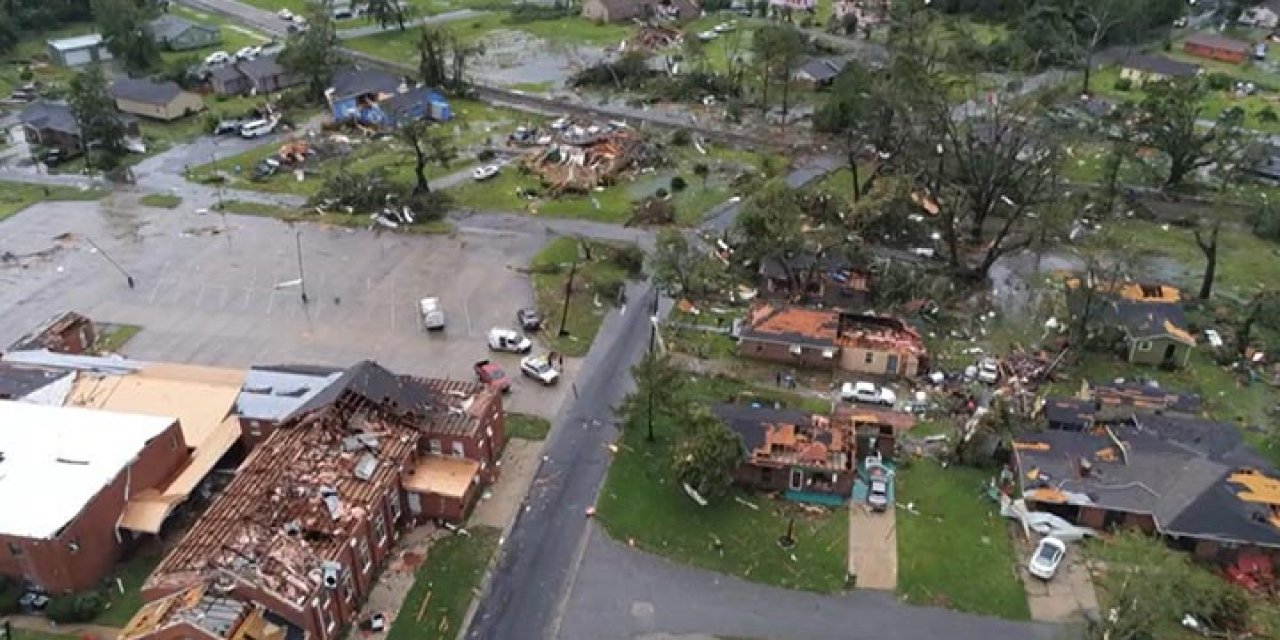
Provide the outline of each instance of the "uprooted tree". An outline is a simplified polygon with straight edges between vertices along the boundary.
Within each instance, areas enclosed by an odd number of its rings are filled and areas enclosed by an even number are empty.
[[[727,494],[733,483],[733,474],[741,462],[743,446],[740,436],[726,425],[704,409],[699,409],[687,417],[684,434],[677,442],[673,452],[673,469],[677,480],[708,500],[718,498]]]

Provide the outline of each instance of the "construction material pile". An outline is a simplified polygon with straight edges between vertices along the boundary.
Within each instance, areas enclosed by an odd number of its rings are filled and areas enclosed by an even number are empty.
[[[606,128],[592,127],[585,129],[574,127],[560,132],[553,143],[527,156],[523,162],[525,169],[540,176],[548,194],[553,197],[566,192],[588,193],[597,187],[615,183],[620,175],[627,171],[653,165],[661,159],[658,149],[629,128]]]

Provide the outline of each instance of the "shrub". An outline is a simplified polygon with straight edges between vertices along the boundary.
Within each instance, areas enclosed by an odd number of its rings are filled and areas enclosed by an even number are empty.
[[[670,137],[670,143],[674,146],[687,146],[692,143],[692,138],[690,132],[684,129],[680,129],[673,132]]]
[[[1280,121],[1280,117],[1272,107],[1268,105],[1257,112],[1256,115],[1259,121],[1264,122],[1273,123]]]
[[[1234,79],[1230,76],[1224,73],[1218,72],[1210,73],[1205,76],[1205,84],[1210,90],[1217,91],[1222,91],[1231,89],[1234,83]]]
[[[667,198],[669,196],[669,192],[666,189],[660,188],[656,190],[654,195],[658,198],[663,199]]]
[[[672,192],[679,192],[683,190],[687,187],[687,182],[682,176],[676,175],[671,178],[670,185]]]
[[[22,588],[18,583],[4,576],[0,576],[0,617],[14,614],[20,612],[20,607],[18,601],[22,594]]]
[[[75,594],[53,598],[44,612],[49,619],[57,623],[84,623],[92,621],[105,609],[105,601],[98,593],[88,592],[90,593]]]
[[[496,156],[496,152],[494,150],[486,148],[487,149],[483,149],[477,153],[477,160],[481,162],[488,162],[492,160]]]
[[[617,248],[613,257],[613,261],[620,267],[626,271],[629,277],[637,277],[641,275],[645,258],[645,252],[638,246],[629,244],[625,246]]]
[[[1118,78],[1115,83],[1114,88],[1119,91],[1128,91],[1132,89],[1133,84],[1130,78]]]

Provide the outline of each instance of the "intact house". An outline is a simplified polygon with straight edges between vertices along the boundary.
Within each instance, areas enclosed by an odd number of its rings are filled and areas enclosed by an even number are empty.
[[[1265,29],[1274,29],[1280,25],[1280,0],[1265,0],[1241,13],[1239,21],[1243,24]]]
[[[13,401],[0,401],[0,513],[5,514],[0,520],[0,573],[23,585],[56,594],[85,590],[97,586],[129,548],[130,536],[120,534],[120,524],[133,496],[160,487],[183,468],[189,458],[178,419]]]
[[[841,257],[828,255],[817,256],[807,253],[798,253],[786,256],[769,257],[762,260],[759,268],[760,282],[760,296],[768,300],[817,306],[850,311],[863,309],[869,303],[871,290],[870,273],[853,268],[849,262]]]
[[[1139,53],[1131,53],[1120,62],[1120,78],[1129,80],[1136,87],[1140,87],[1148,82],[1157,82],[1197,76],[1200,68],[1196,65],[1171,59],[1164,56]]]
[[[213,26],[197,23],[175,15],[166,13],[150,21],[149,26],[152,38],[161,48],[176,51],[182,51],[198,49],[209,47],[219,44],[222,40],[220,29]]]
[[[810,57],[791,73],[793,79],[814,87],[822,87],[831,85],[846,65],[845,59],[826,57]]]
[[[913,377],[923,372],[927,363],[925,346],[919,333],[905,322],[897,318],[773,304],[765,302],[752,307],[744,321],[739,340],[739,356],[794,366],[892,376]]]
[[[58,149],[70,155],[83,153],[83,142],[78,122],[67,103],[59,101],[38,100],[28,105],[19,116],[25,138],[28,143],[43,147]],[[140,135],[136,118],[123,114],[115,114],[130,135]]]
[[[111,60],[112,56],[101,34],[90,34],[86,35],[46,41],[48,52],[55,64],[64,67],[75,67],[87,64]]]
[[[222,96],[261,94],[281,91],[301,83],[300,79],[286,70],[279,62],[277,55],[264,55],[215,68],[210,71],[207,81],[215,94]]]
[[[40,324],[30,333],[18,339],[8,349],[17,351],[45,349],[59,353],[82,354],[92,350],[97,338],[97,333],[93,323],[89,318],[73,311],[67,311],[56,315]]]
[[[1052,430],[1020,435],[1014,442],[1014,459],[1023,497],[1030,508],[1051,512],[1078,524],[1098,529],[1125,526],[1164,536],[1170,543],[1203,559],[1232,563],[1240,553],[1261,552],[1280,559],[1280,480],[1261,458],[1244,444],[1240,432],[1234,425],[1177,416],[1146,414],[1134,416],[1130,422],[1071,431]]]
[[[423,87],[410,87],[398,76],[380,71],[355,67],[348,67],[334,74],[331,86],[325,93],[334,121],[353,122],[363,125],[383,127],[393,127],[408,119],[429,118],[436,121],[449,121],[452,117],[451,108],[442,94],[435,90]]]
[[[649,19],[686,21],[694,19],[701,15],[700,4],[695,0],[585,0],[582,4],[582,17],[597,22],[624,22]]]
[[[1250,43],[1225,37],[1218,34],[1199,32],[1191,35],[1183,44],[1183,50],[1187,53],[1198,57],[1232,63],[1241,63],[1248,59],[1254,49]]]
[[[111,84],[109,91],[118,109],[122,112],[162,121],[170,121],[189,116],[202,111],[205,107],[203,100],[199,95],[182,90],[175,82],[170,81],[158,83],[147,79],[123,78]]]
[[[736,483],[757,490],[783,493],[787,499],[833,505],[842,504],[852,496],[857,469],[856,450],[852,432],[847,428],[835,425],[828,417],[790,409],[778,409],[740,404],[721,404],[712,407],[712,413],[742,438],[743,460],[733,475]]]
[[[1128,362],[1171,367],[1185,366],[1197,341],[1189,332],[1178,289],[1168,285],[1130,282],[1114,283],[1097,283],[1089,288],[1078,278],[1071,278],[1066,281],[1069,307],[1075,317],[1087,312],[1090,324],[1101,328],[1102,335],[1117,334],[1116,343]]]

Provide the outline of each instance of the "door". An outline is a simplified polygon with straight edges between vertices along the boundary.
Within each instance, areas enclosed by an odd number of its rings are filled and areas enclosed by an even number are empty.
[[[415,516],[421,514],[422,508],[420,494],[411,491],[406,493],[407,503],[410,512]]]
[[[790,479],[790,489],[798,491],[803,489],[804,484],[804,472],[800,469],[792,469]]]
[[[1163,356],[1163,363],[1168,364],[1174,363],[1174,359],[1176,354],[1176,345],[1172,344],[1168,344],[1165,348]]]
[[[893,374],[897,374],[899,365],[899,356],[891,354],[887,356],[886,373]]]

